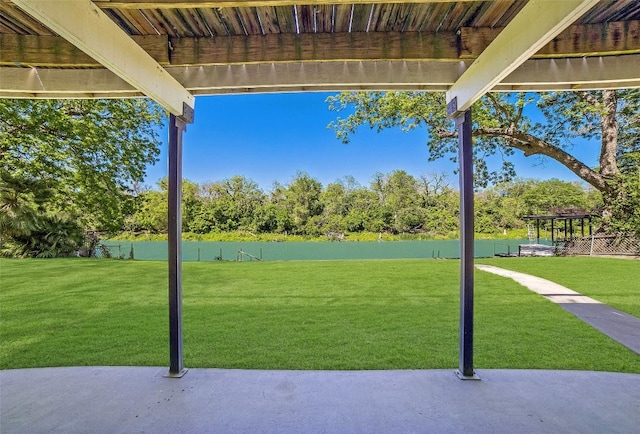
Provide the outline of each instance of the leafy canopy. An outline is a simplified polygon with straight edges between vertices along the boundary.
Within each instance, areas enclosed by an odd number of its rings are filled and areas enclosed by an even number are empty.
[[[568,92],[533,94],[529,93],[489,93],[473,105],[474,163],[477,187],[483,187],[512,179],[516,175],[514,165],[508,158],[518,150],[526,156],[536,155],[558,161],[585,181],[602,191],[612,190],[607,181],[618,175],[617,159],[629,152],[637,152],[640,148],[640,89],[591,92]],[[360,126],[367,126],[378,131],[388,128],[399,128],[406,131],[426,126],[430,162],[447,156],[456,162],[458,146],[454,122],[446,117],[445,95],[441,93],[403,92],[346,92],[327,98],[329,109],[349,113],[328,125],[345,144]],[[601,141],[600,164],[597,168],[587,166],[571,153],[579,144],[576,138]],[[536,122],[528,115],[536,110],[542,121]]]
[[[53,192],[55,200],[51,201],[58,210],[75,215],[85,227],[110,231],[119,230],[134,201],[133,192],[135,185],[143,181],[147,165],[156,162],[159,152],[158,127],[161,123],[163,112],[157,104],[145,99],[111,100],[18,100],[0,99],[0,167],[18,176],[46,183]]]

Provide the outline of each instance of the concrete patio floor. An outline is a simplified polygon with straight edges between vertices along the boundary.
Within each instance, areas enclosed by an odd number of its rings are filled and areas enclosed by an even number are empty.
[[[163,377],[167,369],[150,367],[67,367],[0,371],[0,432],[6,433],[449,433],[637,433],[640,426],[640,375],[599,372],[530,370],[478,370],[481,381],[459,380],[452,370],[348,371],[288,371],[192,369],[181,379]]]

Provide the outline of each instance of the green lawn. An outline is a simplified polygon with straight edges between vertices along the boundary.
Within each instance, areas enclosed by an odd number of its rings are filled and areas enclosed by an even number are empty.
[[[479,263],[488,264],[541,277],[550,280],[630,314],[640,318],[640,261],[621,259],[585,257],[525,257],[521,258],[499,258],[478,260]]]
[[[192,367],[284,369],[407,369],[456,368],[458,363],[458,260],[383,260],[377,261],[257,262],[185,263],[183,268],[185,366]],[[83,365],[168,365],[168,341],[166,263],[160,262],[72,259],[58,260],[5,260],[0,260],[0,368]],[[640,372],[640,357],[536,294],[507,279],[485,273],[476,273],[476,334],[475,365],[479,368],[516,368],[573,369]]]

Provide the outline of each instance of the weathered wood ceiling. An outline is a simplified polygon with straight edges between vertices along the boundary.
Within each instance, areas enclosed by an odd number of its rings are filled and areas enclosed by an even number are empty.
[[[203,0],[92,0],[93,4],[186,89],[194,95],[236,92],[366,89],[401,89],[448,90],[525,7],[528,0],[466,1],[448,1],[438,0],[373,2],[369,1]],[[526,90],[640,86],[640,0],[604,0],[597,3],[495,86],[493,90]],[[0,96],[31,97],[55,97],[128,96],[139,95],[140,91],[20,8],[18,0],[0,0]]]

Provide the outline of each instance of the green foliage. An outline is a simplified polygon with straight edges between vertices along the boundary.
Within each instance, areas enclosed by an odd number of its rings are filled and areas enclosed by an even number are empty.
[[[339,112],[349,110],[350,114],[344,118],[338,117],[335,122],[330,123],[328,127],[335,130],[337,138],[347,143],[360,126],[367,126],[378,131],[388,128],[400,128],[403,132],[426,126],[428,131],[429,162],[448,156],[453,161],[457,161],[458,143],[453,121],[447,118],[445,97],[444,93],[422,92],[344,92],[327,99],[329,109]],[[513,155],[513,150],[499,138],[488,136],[478,136],[474,143],[474,163],[477,186],[482,186],[507,180],[515,176],[514,166],[506,159],[501,159],[501,168],[490,170],[486,159],[495,156]],[[486,98],[475,104],[473,108],[475,126],[483,125],[495,127],[500,119],[516,120],[525,128],[529,127],[528,121],[524,120],[517,110],[508,113],[498,108],[498,104],[504,104],[506,96],[499,94],[493,96],[496,105]],[[517,97],[517,104],[524,106],[529,98],[523,94]]]
[[[151,190],[139,194],[137,208],[136,212],[126,220],[126,228],[130,231],[137,231],[166,232],[168,224],[168,200],[166,191],[159,191]]]
[[[5,241],[0,249],[0,253],[4,256],[20,258],[51,258],[72,256],[79,248],[82,244],[83,240],[83,234],[82,230],[75,221],[59,216],[45,216],[40,218],[35,228],[27,233],[12,236]]]
[[[609,231],[632,235],[640,238],[640,152],[627,154],[624,160],[626,166],[625,171],[614,181],[620,186],[616,190],[615,199],[609,209],[612,215],[609,223]]]
[[[53,194],[44,181],[32,179],[25,176],[14,175],[4,168],[0,168],[0,239],[5,239],[15,235],[28,234],[37,227],[40,216],[46,212],[46,204]]]
[[[35,180],[23,175],[12,175],[6,170],[0,168],[0,255],[14,257],[35,257],[39,258],[69,256],[81,246],[83,238],[82,232],[75,219],[61,213],[47,211],[51,207],[53,194],[51,189],[42,180]]]
[[[144,99],[80,100],[14,100],[0,99],[0,164],[4,169],[21,176],[46,183],[52,191],[56,200],[50,203],[54,210],[74,214],[83,227],[108,231],[117,231],[122,229],[124,218],[131,213],[135,200],[134,194],[135,186],[143,180],[146,166],[156,161],[159,149],[156,127],[161,124],[162,111],[156,104]]]
[[[275,202],[283,204],[293,218],[294,230],[298,229],[302,229],[301,233],[316,232],[317,221],[312,218],[318,216],[322,213],[323,206],[320,197],[322,190],[322,184],[314,178],[303,172],[298,172],[286,188],[276,189],[275,194],[281,197]]]
[[[262,240],[264,234],[272,234],[277,239],[288,239],[292,235],[299,235],[301,240],[317,239],[334,240],[376,239],[383,234],[387,236],[402,235],[396,239],[449,239],[458,237],[459,193],[449,185],[446,176],[435,174],[416,178],[399,169],[388,174],[375,173],[369,187],[360,186],[350,176],[324,186],[308,175],[300,172],[289,185],[276,184],[273,191],[267,196],[252,180],[237,176],[231,179],[200,185],[184,181],[183,227],[189,239],[248,240]],[[551,208],[582,208],[588,211],[600,204],[597,198],[577,184],[554,179],[546,181],[518,180],[502,184],[476,193],[476,233],[502,237],[515,232],[521,235],[525,223],[521,218],[526,215],[552,212]],[[155,239],[152,234],[166,233],[166,191],[151,190],[139,194],[139,209],[129,221],[128,232],[141,233],[142,239]],[[374,237],[358,236],[365,233],[373,233]],[[166,189],[166,182],[162,181],[159,188]]]
[[[640,152],[640,91],[636,89],[622,90],[561,92],[536,94],[489,93],[473,105],[474,163],[475,187],[481,188],[514,180],[516,173],[508,157],[517,152],[543,159],[552,159],[564,165],[584,181],[603,193],[604,211],[614,220],[606,227],[611,230],[628,230],[627,220],[636,220],[633,216],[634,178],[618,177],[620,170],[636,172],[637,158],[634,163],[626,155]],[[445,94],[413,92],[344,92],[327,99],[329,110],[348,113],[345,117],[339,117],[327,127],[335,130],[337,138],[346,143],[359,127],[366,126],[379,131],[388,128],[399,128],[405,132],[423,126],[427,131],[430,162],[445,156],[456,162],[458,149],[457,136],[453,122],[446,117]],[[585,140],[600,141],[599,167],[589,167],[571,154],[573,147],[583,146]],[[534,123],[528,116],[536,112],[544,121]],[[549,208],[555,206],[542,200],[536,208]],[[564,188],[562,195],[571,193]],[[549,193],[548,198],[560,197]],[[486,226],[486,222],[480,221],[480,226]]]

